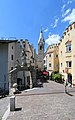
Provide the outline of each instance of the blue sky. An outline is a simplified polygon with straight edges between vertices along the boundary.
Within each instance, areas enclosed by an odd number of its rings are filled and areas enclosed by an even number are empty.
[[[15,37],[18,39],[22,38],[24,39],[28,39],[31,45],[32,43],[37,50],[38,45],[37,44],[39,37],[41,24],[42,26],[44,37],[46,44],[45,49],[49,44],[58,43],[61,38],[63,34],[63,33],[68,25],[75,21],[75,0],[0,0],[0,38],[2,38],[2,37],[6,39],[11,37]]]

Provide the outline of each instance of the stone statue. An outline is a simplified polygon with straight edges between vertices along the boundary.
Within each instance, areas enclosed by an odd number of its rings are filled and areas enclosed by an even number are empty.
[[[26,58],[26,57],[24,49],[22,49],[21,55],[22,65],[24,65],[26,61],[25,62]]]

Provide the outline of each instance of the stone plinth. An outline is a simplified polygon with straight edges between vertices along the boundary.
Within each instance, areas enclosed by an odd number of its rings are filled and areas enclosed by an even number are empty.
[[[10,111],[14,111],[15,109],[15,96],[11,96],[10,99]]]

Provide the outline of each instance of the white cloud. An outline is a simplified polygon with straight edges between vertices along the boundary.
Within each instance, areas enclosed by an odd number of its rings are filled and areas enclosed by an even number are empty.
[[[59,19],[59,18],[55,20],[54,25],[52,22],[51,26],[54,28],[57,27],[57,26]]]
[[[67,9],[65,13],[61,15],[63,16],[61,17],[65,17],[71,10],[72,9]]]
[[[67,4],[69,4],[73,2],[72,0],[68,0]]]
[[[67,4],[70,4],[74,1],[75,1],[75,0],[68,0],[66,1],[67,0],[62,0],[63,3],[66,3],[67,1]]]
[[[52,32],[49,32],[49,36],[51,33]]]
[[[75,9],[73,9],[71,13],[62,20],[62,22],[67,22],[68,20],[69,24],[75,21]]]
[[[53,27],[53,23],[52,22],[50,26]]]
[[[55,20],[53,28],[57,27],[58,22],[59,18]]]
[[[48,28],[47,28],[43,31],[46,32],[48,31]]]
[[[45,42],[49,45],[52,44],[54,44],[59,43],[60,37],[58,34],[52,34],[54,35],[49,35]]]
[[[62,10],[66,7],[65,3],[62,8]]]
[[[64,14],[64,10],[66,5],[64,4],[61,9],[62,16],[62,18]]]
[[[66,13],[65,10],[67,4],[64,4],[61,9],[62,17],[66,16],[71,10],[70,8],[66,10]]]
[[[64,4],[61,9],[62,14],[63,13],[66,6],[66,4]]]

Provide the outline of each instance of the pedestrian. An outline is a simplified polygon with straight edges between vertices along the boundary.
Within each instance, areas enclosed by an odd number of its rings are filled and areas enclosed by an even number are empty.
[[[65,93],[67,93],[67,89],[68,83],[66,78],[65,83]]]

